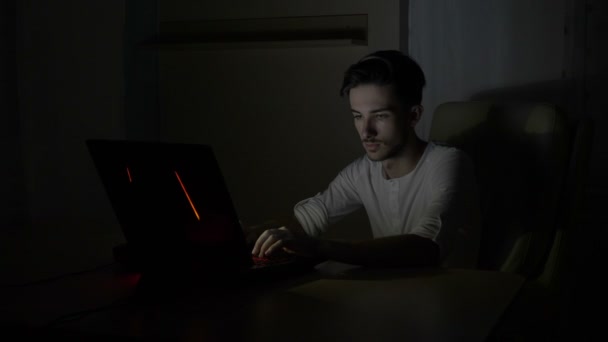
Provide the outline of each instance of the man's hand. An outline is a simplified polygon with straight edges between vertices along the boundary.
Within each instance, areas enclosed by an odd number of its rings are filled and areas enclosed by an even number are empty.
[[[276,229],[269,229],[263,232],[258,238],[252,251],[252,254],[261,257],[270,256],[278,251],[282,251],[293,254],[310,257],[314,257],[318,256],[318,240],[313,238],[301,236],[296,236],[289,230],[285,227],[281,227]]]
[[[275,229],[286,224],[284,223],[280,223],[276,220],[270,220],[254,225],[250,226],[242,224],[246,240],[247,245],[251,247],[255,244],[259,237],[267,230],[271,229]]]

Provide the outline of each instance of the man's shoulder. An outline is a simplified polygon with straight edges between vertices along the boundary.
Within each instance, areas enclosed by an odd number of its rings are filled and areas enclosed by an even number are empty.
[[[446,143],[435,141],[431,141],[428,143],[429,147],[433,153],[440,154],[444,154],[457,153],[461,151],[461,150],[454,146]]]
[[[467,154],[462,150],[452,145],[434,141],[429,142],[429,148],[428,159],[434,162],[454,161],[459,160],[467,160],[468,158]]]
[[[453,172],[456,170],[460,170],[466,173],[474,172],[475,167],[473,161],[465,151],[452,145],[450,145],[433,142],[432,150],[429,154],[427,167],[431,169],[433,174],[443,174]]]

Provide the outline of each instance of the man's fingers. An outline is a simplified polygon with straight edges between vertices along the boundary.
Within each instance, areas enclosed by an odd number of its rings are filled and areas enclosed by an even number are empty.
[[[262,247],[262,246],[268,237],[269,235],[268,229],[267,231],[265,231],[260,235],[256,241],[253,249],[252,252],[253,255],[259,254]]]
[[[283,240],[278,240],[267,249],[265,253],[267,255],[272,255],[275,251],[279,249],[283,246],[284,242]]]
[[[289,254],[295,254],[297,253],[293,250],[287,247],[284,247],[283,245],[282,250],[285,252]]]
[[[272,233],[269,233],[267,237],[260,248],[259,255],[259,257],[264,257],[267,253],[268,249],[275,243],[280,240],[276,237],[276,235]]]
[[[261,257],[274,253],[277,249],[281,249],[284,245],[286,241],[290,239],[290,232],[284,227],[276,229],[270,229],[263,232],[257,240],[251,254]]]

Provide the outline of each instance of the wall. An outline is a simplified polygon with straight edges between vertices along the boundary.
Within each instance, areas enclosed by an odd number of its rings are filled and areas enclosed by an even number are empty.
[[[36,272],[53,274],[97,264],[109,260],[111,248],[120,238],[117,224],[87,152],[84,141],[88,138],[116,138],[124,136],[123,121],[123,98],[122,43],[124,12],[124,1],[105,1],[85,2],[76,0],[34,1],[17,2],[16,54],[17,58],[18,82],[11,85],[18,95],[20,137],[26,200],[29,218],[25,228],[1,240],[3,275],[32,276]]]
[[[123,2],[107,4],[63,0],[43,3],[28,1],[20,2],[19,63],[20,75],[19,90],[20,108],[24,132],[25,158],[29,205],[33,223],[69,219],[82,219],[100,216],[101,195],[96,194],[98,189],[88,189],[94,173],[84,143],[85,139],[95,137],[118,137],[122,134],[122,40]]]
[[[583,114],[592,120],[595,132],[590,163],[585,214],[581,226],[586,229],[578,232],[581,237],[580,252],[585,258],[575,285],[578,290],[574,295],[574,304],[571,311],[570,319],[575,323],[572,335],[576,340],[591,340],[604,332],[605,321],[602,317],[594,314],[597,304],[605,302],[606,294],[603,270],[608,260],[605,243],[608,238],[608,217],[604,214],[608,203],[608,181],[606,177],[608,173],[608,137],[605,133],[608,129],[608,114],[604,100],[608,90],[608,45],[608,2],[601,0],[586,0],[581,2],[576,8],[578,30],[583,33],[575,44],[579,56],[577,65],[582,77],[583,90],[582,97],[584,101],[581,107]]]
[[[0,200],[0,230],[17,230],[22,229],[25,223],[26,209],[24,194],[24,183],[20,149],[20,131],[16,85],[17,81],[16,62],[16,1],[3,1],[0,6],[0,114],[0,153],[3,157],[4,167],[0,168],[0,192],[2,196]]]
[[[605,97],[608,92],[608,47],[605,43],[608,39],[608,3],[600,0],[588,0],[586,19],[583,23],[586,30],[586,34],[581,51],[585,51],[583,69],[585,86],[583,95],[585,99],[583,109],[586,115],[592,120],[595,131],[588,188],[590,193],[589,212],[591,219],[589,224],[599,227],[608,227],[608,217],[602,215],[608,202],[608,181],[605,176],[608,172],[608,136],[604,133],[608,128],[608,113],[604,101]],[[598,252],[605,247],[599,242],[606,239],[596,239]],[[599,233],[605,238],[608,238],[606,231],[602,229]]]
[[[518,0],[499,0],[495,1],[469,0],[458,1],[442,0],[427,1],[419,0],[410,0],[409,25],[410,40],[409,45],[411,55],[419,61],[427,76],[427,88],[424,94],[426,113],[418,127],[418,132],[427,138],[433,112],[438,104],[449,101],[463,100],[490,93],[496,95],[506,92],[530,93],[534,92],[547,99],[562,101],[569,82],[565,79],[572,76],[563,74],[566,65],[565,54],[564,24],[566,12],[566,0],[540,0],[536,1]]]
[[[324,189],[340,170],[363,152],[353,126],[348,103],[338,96],[343,74],[347,67],[369,52],[378,49],[398,49],[404,37],[400,36],[399,1],[263,1],[200,2],[200,1],[160,1],[160,21],[197,20],[360,14],[369,14],[369,46],[264,49],[258,48],[202,51],[192,50],[160,51],[161,138],[171,141],[206,143],[213,145],[238,211],[244,223],[257,223],[270,218],[290,214],[295,203]],[[334,232],[344,229],[348,237],[369,236],[368,223],[364,216],[360,215],[343,222]]]

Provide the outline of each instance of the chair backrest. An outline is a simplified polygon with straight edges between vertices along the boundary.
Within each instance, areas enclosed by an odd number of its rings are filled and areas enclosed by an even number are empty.
[[[518,273],[530,277],[538,276],[542,272],[553,243],[558,224],[558,214],[563,203],[565,184],[571,152],[571,133],[567,119],[554,105],[539,103],[497,103],[471,101],[445,103],[439,106],[434,114],[430,136],[430,140],[458,147],[468,153],[475,165],[479,184],[483,227],[478,268]]]

